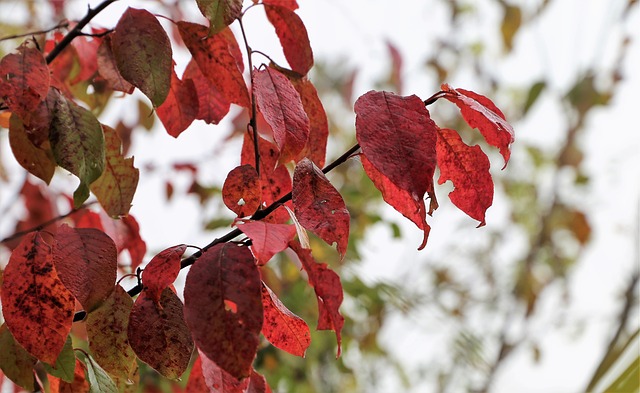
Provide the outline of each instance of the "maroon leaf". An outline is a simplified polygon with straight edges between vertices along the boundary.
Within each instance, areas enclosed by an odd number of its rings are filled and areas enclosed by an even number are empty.
[[[239,64],[240,60],[236,55],[237,42],[230,40],[234,36],[224,30],[217,34],[209,36],[209,29],[205,26],[187,22],[178,22],[178,26],[181,37],[198,65],[201,72],[215,87],[224,97],[228,101],[246,107],[250,106],[249,94]]]
[[[309,346],[311,341],[309,328],[305,322],[299,317],[291,312],[278,298],[264,282],[262,284],[262,301],[264,312],[264,320],[262,329],[262,333],[268,341],[276,347],[297,356],[304,357],[306,350]]]
[[[63,223],[58,229],[56,234],[53,252],[54,262],[60,279],[87,311],[91,311],[99,306],[113,291],[117,274],[117,251],[113,240],[103,232],[97,229],[89,228],[72,228]]]
[[[187,66],[183,75],[183,81],[189,80],[193,81],[198,98],[198,113],[196,118],[204,121],[208,124],[218,124],[225,116],[229,112],[230,104],[213,84],[203,75],[193,57]]]
[[[148,295],[152,299],[157,303],[164,289],[169,287],[176,279],[180,271],[180,266],[181,258],[188,246],[181,244],[166,249],[154,256],[144,270],[142,280]]]
[[[310,124],[299,95],[289,80],[281,73],[271,68],[254,71],[254,86],[257,105],[267,122],[273,130],[275,141],[280,151],[281,157],[281,162],[287,162],[297,157],[308,141]]]
[[[311,254],[310,250],[302,248],[297,242],[290,242],[289,246],[297,255],[302,265],[308,276],[309,283],[313,286],[318,301],[319,317],[317,328],[319,330],[333,330],[336,335],[338,347],[337,356],[341,355],[341,331],[344,324],[344,317],[339,313],[339,308],[343,300],[343,291],[339,276],[324,263],[317,263]]]
[[[136,300],[131,311],[128,328],[128,338],[133,350],[140,359],[166,377],[172,379],[180,378],[188,366],[193,349],[193,342],[188,328],[184,320],[182,303],[175,293],[167,287],[162,294],[158,305],[144,290]]]
[[[342,197],[318,167],[311,161],[305,158],[297,164],[293,179],[292,200],[296,216],[302,226],[313,232],[330,245],[336,242],[338,251],[343,259],[347,249],[350,221],[350,216]]]
[[[159,106],[166,100],[171,84],[172,60],[172,52],[169,38],[155,16],[148,11],[140,9],[128,8],[119,20],[112,37],[112,48],[120,74],[129,82],[140,89],[151,101],[155,108]]]
[[[184,292],[185,304],[185,318],[198,348],[221,368],[237,379],[248,377],[251,371],[251,366],[255,357],[259,341],[258,337],[262,326],[263,313],[261,300],[260,277],[255,261],[248,247],[227,243],[216,245],[205,252],[190,269],[186,280]]]
[[[157,114],[170,135],[177,138],[183,131],[187,129],[196,118],[199,111],[199,100],[193,80],[187,80],[181,81],[177,76],[174,70],[171,73],[171,86],[165,101],[157,109]]]
[[[43,54],[38,50],[34,48],[30,48],[23,44],[18,48],[18,52],[9,54],[3,57],[0,61],[0,97],[11,111],[24,118],[46,98],[50,84],[50,74]]]
[[[450,179],[456,188],[448,195],[452,202],[460,209],[471,217],[479,221],[481,226],[485,225],[485,212],[491,206],[493,199],[493,182],[489,170],[490,163],[488,158],[477,145],[471,147],[465,144],[456,131],[448,129],[442,129],[438,131],[437,146],[437,159],[440,170],[439,185]]]
[[[310,121],[310,128],[309,135],[306,146],[301,153],[300,158],[306,157],[313,161],[321,169],[324,165],[329,131],[327,115],[320,100],[316,89],[312,83],[306,78],[290,78],[294,87],[300,96],[303,107]]]
[[[462,116],[470,127],[478,129],[485,139],[487,143],[499,149],[505,161],[504,169],[509,161],[510,155],[510,146],[514,141],[515,134],[511,125],[507,122],[503,113],[497,108],[493,102],[486,97],[473,92],[462,89],[455,89],[444,83],[440,88],[447,94],[443,97],[454,103],[460,108]]]
[[[262,199],[262,195],[260,181],[258,174],[253,166],[246,164],[235,168],[229,173],[223,185],[222,191],[223,203],[239,217],[245,217],[255,213],[260,206]]]
[[[135,87],[125,79],[118,70],[116,60],[113,53],[111,43],[111,35],[108,35],[103,38],[102,42],[97,51],[97,56],[96,60],[99,74],[104,78],[111,89],[124,92],[128,94],[132,93]]]
[[[250,378],[249,385],[244,393],[271,393],[271,390],[267,383],[265,377],[258,373],[253,369]]]
[[[297,14],[288,8],[279,6],[269,5],[264,6],[268,20],[274,27],[283,49],[285,57],[290,65],[292,70],[302,75],[306,75],[313,65],[313,55],[305,25]]]
[[[296,233],[296,229],[293,225],[283,224],[276,224],[259,221],[245,220],[238,223],[238,228],[252,240],[251,248],[257,260],[259,265],[264,265],[277,253],[284,250],[288,247],[288,243],[293,239]]]
[[[266,5],[270,5],[284,7],[292,11],[294,11],[299,8],[299,7],[296,0],[263,0],[262,3]]]
[[[214,362],[206,357],[206,356],[200,349],[199,356],[200,364],[202,371],[204,382],[210,393],[245,393],[250,380],[247,378],[239,379],[233,376],[220,367]]]

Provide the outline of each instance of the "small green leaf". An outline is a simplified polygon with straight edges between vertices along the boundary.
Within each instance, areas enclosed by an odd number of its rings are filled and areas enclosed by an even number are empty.
[[[75,359],[75,355],[73,350],[71,336],[68,336],[63,348],[54,365],[43,363],[46,371],[50,374],[70,383],[74,381]]]
[[[242,0],[196,0],[198,7],[202,13],[210,22],[210,34],[212,35],[218,33],[240,16],[242,8]]]
[[[87,365],[86,376],[90,385],[90,393],[118,393],[118,388],[114,382],[104,370],[88,355],[86,357],[86,367]]]
[[[523,115],[525,115],[535,103],[546,86],[546,81],[539,81],[534,83],[529,90],[523,109]]]
[[[16,342],[5,324],[0,325],[0,368],[9,379],[26,390],[30,391],[34,391],[34,380],[33,367],[36,363],[37,359],[31,355],[22,347]]]

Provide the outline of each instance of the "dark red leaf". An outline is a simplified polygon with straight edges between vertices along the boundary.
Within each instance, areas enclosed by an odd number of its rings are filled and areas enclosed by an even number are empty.
[[[131,311],[128,328],[128,337],[132,348],[138,357],[165,377],[172,379],[180,378],[188,366],[193,349],[193,342],[188,328],[184,320],[182,303],[175,293],[167,287],[162,293],[159,305],[144,291],[137,298]]]
[[[40,360],[53,365],[64,345],[72,325],[74,306],[73,296],[60,280],[54,267],[51,246],[47,245],[37,231],[24,236],[18,247],[14,250],[4,271],[0,298],[2,299],[2,311],[6,324],[16,341],[31,354]]]
[[[223,201],[228,208],[240,217],[244,217],[252,215],[259,208],[262,201],[262,196],[260,180],[258,174],[253,166],[246,164],[234,168],[227,176],[223,185],[222,192]]]
[[[449,195],[450,199],[460,209],[471,217],[479,221],[481,226],[485,225],[485,212],[491,206],[493,199],[493,182],[489,170],[490,163],[488,158],[477,145],[471,147],[465,144],[456,131],[448,129],[442,129],[438,131],[437,146],[437,157],[440,174],[438,183],[442,184],[448,180],[452,181],[455,188]]]
[[[347,249],[350,221],[350,216],[342,197],[329,181],[321,170],[309,159],[305,158],[297,164],[293,178],[292,201],[296,217],[302,226],[313,232],[330,245],[336,242],[338,251],[343,259]]]
[[[204,121],[208,124],[218,124],[226,115],[229,112],[230,104],[213,84],[203,75],[193,57],[187,66],[183,75],[183,81],[189,80],[193,81],[198,98],[198,113],[196,118]]]
[[[117,273],[117,252],[116,247],[112,239],[102,231],[92,228],[72,228],[64,224],[59,227],[55,237],[53,252],[55,266],[61,281],[70,290],[86,311],[91,311],[99,306],[110,294],[114,289]]]
[[[244,393],[271,393],[271,390],[267,383],[265,377],[258,373],[253,369],[250,378],[249,385]]]
[[[248,247],[228,243],[216,245],[205,252],[189,270],[184,289],[185,307],[185,318],[198,348],[210,359],[214,361],[217,365],[237,379],[248,377],[256,354],[263,317],[260,277],[255,261]]]
[[[513,128],[506,120],[504,115],[495,105],[492,101],[485,97],[476,93],[462,89],[455,89],[444,83],[440,88],[447,94],[443,97],[454,103],[460,108],[462,116],[470,127],[478,129],[485,139],[487,143],[499,149],[504,159],[506,167],[510,157],[510,145],[514,142],[515,134]]]
[[[173,69],[171,75],[171,86],[164,102],[156,110],[158,116],[165,127],[169,135],[177,138],[183,131],[187,129],[196,118],[199,112],[199,101],[194,82],[191,80],[180,80]]]
[[[219,32],[229,25],[240,16],[242,9],[242,0],[195,0],[201,12],[209,21],[211,34],[215,34]]]
[[[101,43],[101,39],[83,36],[80,36],[73,39],[71,43],[74,47],[78,55],[78,59],[80,71],[71,82],[73,84],[89,80],[95,75],[98,70],[97,57],[97,53]]]
[[[215,87],[224,97],[228,101],[246,107],[250,107],[250,102],[248,90],[238,63],[240,61],[235,54],[237,45],[231,33],[225,33],[226,29],[216,35],[209,36],[209,29],[205,26],[187,22],[178,22],[178,27],[183,40],[198,65],[201,72]]]
[[[140,9],[128,8],[121,17],[112,36],[112,48],[118,69],[121,75],[129,82],[140,89],[151,101],[155,108],[160,106],[168,95],[171,83],[172,61],[172,51],[169,38],[155,16],[148,11]]]
[[[266,5],[270,5],[284,7],[292,11],[294,11],[299,8],[299,7],[296,0],[263,0],[262,3]]]
[[[128,94],[132,93],[135,87],[125,79],[120,73],[117,67],[117,64],[112,50],[111,41],[111,35],[108,35],[103,38],[102,42],[97,51],[97,56],[96,60],[99,73],[105,80],[111,89],[124,92]]]
[[[386,42],[387,46],[391,60],[391,70],[389,76],[389,83],[395,88],[396,92],[401,93],[403,88],[402,71],[402,67],[403,63],[401,54],[397,47],[390,42]]]
[[[250,381],[248,378],[240,379],[233,376],[220,367],[214,362],[206,357],[206,355],[201,351],[199,351],[199,358],[203,376],[204,382],[210,393],[245,393]]]
[[[43,54],[38,50],[34,48],[30,48],[23,44],[18,48],[18,52],[8,54],[0,60],[0,97],[11,111],[24,118],[42,101],[46,98],[50,84],[50,74]]]
[[[308,325],[299,317],[291,312],[278,298],[264,282],[262,284],[262,301],[264,312],[264,320],[262,329],[262,333],[268,341],[276,347],[289,353],[297,356],[304,357],[307,348],[309,347],[311,339]]]
[[[318,167],[322,168],[325,163],[326,150],[329,131],[327,115],[320,100],[316,89],[309,79],[305,78],[290,78],[291,82],[300,96],[303,107],[310,121],[310,128],[309,135],[306,146],[301,153],[300,158],[306,157],[313,161]]]
[[[339,313],[339,308],[343,300],[343,291],[339,276],[324,263],[317,263],[311,254],[310,250],[302,248],[299,243],[294,241],[289,243],[291,248],[297,255],[302,265],[308,276],[309,283],[313,286],[318,301],[319,317],[317,328],[319,330],[333,330],[336,335],[338,347],[337,356],[341,355],[341,333],[344,323],[344,317]]]
[[[293,225],[285,224],[276,224],[259,221],[245,220],[238,223],[238,228],[252,240],[251,248],[257,260],[259,265],[264,265],[277,253],[284,250],[288,247],[288,243],[293,239],[296,233],[296,229]]]
[[[305,25],[297,14],[291,10],[285,7],[270,5],[265,5],[264,7],[268,19],[274,27],[283,49],[285,57],[290,65],[292,70],[302,75],[306,75],[314,64],[313,55]]]
[[[149,297],[157,303],[164,289],[169,287],[176,279],[180,271],[180,266],[181,258],[188,246],[181,244],[166,249],[154,256],[145,268],[142,277],[142,281]]]
[[[280,151],[280,162],[287,162],[297,157],[306,145],[309,135],[310,124],[299,95],[289,80],[281,73],[271,68],[254,71],[254,87],[257,104],[265,119],[272,129],[275,141]]]

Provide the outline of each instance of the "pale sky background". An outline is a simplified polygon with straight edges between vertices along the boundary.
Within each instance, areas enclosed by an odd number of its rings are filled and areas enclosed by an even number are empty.
[[[500,80],[525,87],[544,75],[550,76],[553,91],[565,91],[574,82],[573,77],[587,66],[610,67],[616,53],[610,45],[625,31],[634,37],[622,72],[625,78],[611,107],[592,110],[582,142],[585,152],[585,165],[593,180],[586,193],[574,196],[590,217],[594,237],[569,283],[574,298],[567,313],[569,318],[587,321],[583,332],[549,329],[544,313],[532,326],[540,332],[543,357],[539,364],[534,364],[530,352],[515,353],[498,373],[492,392],[577,392],[583,389],[600,359],[618,312],[620,291],[626,283],[633,267],[634,250],[640,242],[634,229],[637,225],[640,196],[640,128],[637,121],[640,60],[640,14],[637,6],[627,24],[619,25],[617,16],[626,2],[597,0],[555,0],[540,20],[517,36],[514,46],[518,51],[504,57],[499,40],[499,10],[493,1],[467,1],[483,12],[474,21],[453,31],[449,25],[447,11],[443,1],[319,0],[300,0],[299,14],[307,27],[316,59],[340,61],[360,71],[354,93],[356,97],[373,88],[372,80],[388,68],[386,39],[397,46],[404,59],[405,94],[416,94],[424,98],[439,90],[422,64],[431,50],[429,37],[455,34],[460,42],[483,40],[487,48],[487,56]],[[199,231],[202,214],[196,201],[179,198],[165,205],[163,176],[145,176],[144,166],[161,154],[170,162],[211,156],[211,147],[228,133],[224,126],[214,127],[198,123],[175,140],[160,128],[151,134],[137,133],[134,141],[136,166],[141,167],[141,179],[131,212],[140,223],[142,234],[152,252],[180,243],[205,245],[212,237]],[[422,233],[389,208],[384,214],[403,225],[403,238],[395,241],[384,227],[371,230],[364,262],[354,270],[367,282],[398,279],[427,261],[441,257],[455,230],[449,221],[465,220],[464,216],[445,204],[430,221],[432,230],[428,246],[421,252],[416,251]],[[406,365],[409,375],[435,356],[447,356],[442,336],[449,327],[428,315],[394,316],[383,329],[382,341]],[[525,122],[513,124],[516,132],[515,153],[520,140],[551,148],[559,143],[565,126],[556,105],[546,103],[543,95]],[[245,24],[251,46],[280,59],[277,40],[270,27],[264,24],[263,10],[255,9],[247,17]],[[207,175],[221,183],[229,170],[238,163],[239,143],[236,150],[222,152],[209,163],[216,169]],[[114,4],[95,21],[105,26],[113,26],[127,5],[136,3],[149,7],[149,1],[123,2]],[[498,197],[487,215],[487,227],[500,224],[506,218]],[[470,73],[463,73],[449,83],[472,90],[479,89]],[[558,306],[560,292],[550,288],[540,307],[551,311]],[[404,391],[390,378],[378,392]],[[68,188],[68,175],[57,172],[53,185]],[[8,188],[0,191],[0,210],[9,203],[12,193]],[[177,195],[188,186],[188,178],[176,176]],[[416,392],[430,392],[434,389],[413,378]],[[5,165],[11,168],[11,152],[3,150],[1,156]],[[80,17],[86,9],[86,1],[75,1]],[[111,108],[112,114],[126,113],[127,107]],[[0,238],[8,235],[6,226],[0,225]],[[493,97],[498,106],[510,97]],[[520,1],[515,3],[533,6],[537,1]],[[6,133],[2,133],[0,144],[6,148]],[[21,178],[14,177],[14,187],[20,186]],[[467,219],[466,224],[473,229],[476,223]],[[637,309],[634,322],[640,326]],[[497,255],[506,261],[510,255]]]

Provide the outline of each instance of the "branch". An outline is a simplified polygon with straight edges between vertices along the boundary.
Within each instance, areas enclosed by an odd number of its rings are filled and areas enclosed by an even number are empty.
[[[257,111],[253,79],[253,72],[252,55],[253,51],[249,45],[242,20],[242,14],[238,20],[247,53],[248,65],[250,77],[251,112],[248,126],[248,131],[252,133],[254,145],[255,169],[259,176],[260,174],[260,159],[257,124]]]
[[[65,28],[69,26],[69,22],[65,20],[59,23],[55,26],[52,27],[48,29],[41,30],[29,32],[27,33],[17,34],[6,36],[0,38],[0,41],[3,41],[18,38],[26,37],[36,35],[45,34],[58,29]]]

